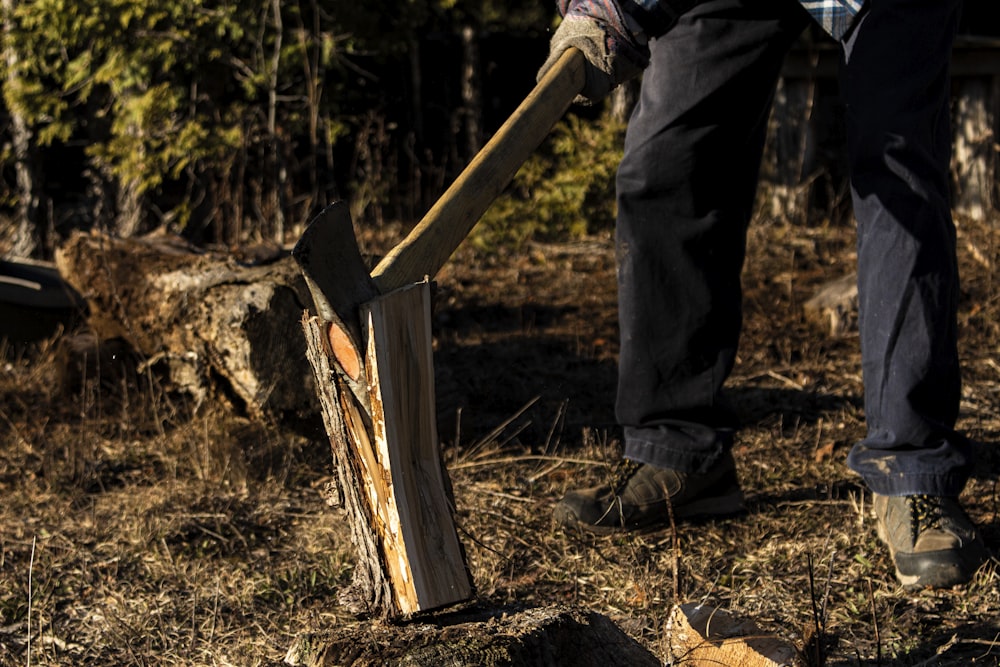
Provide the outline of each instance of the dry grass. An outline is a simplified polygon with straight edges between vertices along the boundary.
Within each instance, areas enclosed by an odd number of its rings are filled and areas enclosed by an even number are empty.
[[[525,255],[474,257],[467,248],[442,272],[435,320],[441,433],[456,495],[458,519],[479,596],[488,605],[578,604],[606,614],[661,656],[666,615],[676,601],[711,601],[804,644],[818,629],[826,665],[1000,665],[1000,576],[994,559],[965,590],[906,594],[896,585],[887,555],[877,542],[864,491],[843,464],[847,450],[863,431],[856,339],[827,340],[803,321],[799,306],[818,284],[850,269],[853,238],[850,228],[755,225],[747,270],[746,335],[731,389],[746,423],[735,450],[750,509],[740,518],[622,537],[586,538],[555,529],[548,514],[552,502],[568,488],[599,481],[608,473],[620,446],[610,410],[614,384],[615,338],[613,260],[607,238],[574,245],[533,246]],[[353,557],[340,514],[322,501],[330,466],[321,433],[297,434],[273,425],[250,423],[213,407],[193,417],[162,388],[149,381],[122,390],[90,384],[66,393],[53,348],[4,361],[0,380],[0,665],[36,665],[278,665],[298,633],[328,630],[353,619],[336,606],[336,591],[348,581]],[[965,281],[961,322],[967,371],[961,424],[977,439],[994,444],[1000,435],[999,292],[992,278],[1000,255],[1000,220],[990,224],[961,222],[960,247]],[[1000,541],[999,455],[984,448],[984,458],[964,497],[995,555]]]

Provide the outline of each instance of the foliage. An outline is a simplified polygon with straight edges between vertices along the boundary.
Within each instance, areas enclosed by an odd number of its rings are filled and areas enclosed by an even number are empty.
[[[624,124],[607,112],[594,122],[572,114],[557,125],[547,143],[521,168],[507,192],[495,202],[478,226],[473,239],[478,246],[485,249],[507,243],[520,244],[531,238],[544,240],[578,238],[612,226],[616,215],[614,184],[616,170],[621,158]]]
[[[337,193],[337,184],[388,199],[400,196],[383,185],[420,177],[420,172],[454,151],[454,146],[416,143],[421,97],[409,66],[425,41],[444,38],[452,53],[462,28],[523,34],[545,28],[553,8],[523,1],[503,5],[475,0],[382,0],[363,4],[334,0],[228,2],[220,0],[81,0],[6,0],[4,7],[3,107],[0,113],[23,121],[30,137],[32,154],[38,163],[79,171],[75,178],[88,181],[74,196],[85,197],[93,215],[101,215],[101,202],[123,202],[122,193],[131,193],[144,211],[181,230],[194,219],[199,229],[227,227],[242,236],[265,234],[270,220],[302,221]],[[389,174],[377,174],[354,158],[359,149],[381,151]],[[359,146],[364,128],[374,122],[388,129],[375,146]],[[3,173],[4,202],[19,196],[10,173]],[[42,194],[59,205],[70,193],[49,191]],[[9,171],[13,158],[8,150],[0,167]],[[68,180],[57,173],[49,180],[64,184]],[[376,189],[367,184],[371,178],[381,179]]]
[[[18,5],[13,16],[18,23],[12,48],[34,57],[20,59],[19,69],[4,90],[7,106],[34,125],[41,148],[67,142],[75,137],[88,140],[87,152],[97,170],[133,184],[140,193],[178,176],[195,162],[219,157],[239,143],[239,129],[232,114],[220,123],[214,120],[214,106],[198,88],[198,78],[234,55],[222,46],[240,39],[252,25],[253,16],[227,5],[213,7],[200,0],[141,2],[134,0],[91,0],[72,4],[62,0],[42,0]]]

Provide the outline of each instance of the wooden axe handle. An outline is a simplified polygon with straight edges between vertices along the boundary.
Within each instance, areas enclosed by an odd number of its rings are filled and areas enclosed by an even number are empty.
[[[371,275],[380,292],[385,293],[435,275],[532,153],[541,143],[554,125],[565,113],[584,85],[586,60],[576,48],[569,48],[424,217],[398,245],[376,266]]]

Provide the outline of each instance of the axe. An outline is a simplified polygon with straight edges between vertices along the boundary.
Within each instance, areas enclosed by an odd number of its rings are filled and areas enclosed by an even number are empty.
[[[351,517],[352,537],[361,552],[351,599],[360,599],[359,608],[389,615],[407,615],[469,599],[473,589],[451,514],[450,484],[441,464],[435,417],[429,282],[583,89],[586,60],[578,50],[569,48],[412,231],[369,273],[359,250],[347,206],[342,201],[328,206],[309,224],[291,253],[301,268],[313,298],[317,317],[303,318],[309,356],[317,379],[324,420],[333,448],[342,498]]]

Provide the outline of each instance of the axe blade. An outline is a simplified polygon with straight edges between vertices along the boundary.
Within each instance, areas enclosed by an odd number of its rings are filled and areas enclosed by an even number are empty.
[[[361,350],[362,335],[360,323],[359,306],[379,296],[379,292],[360,253],[347,203],[338,201],[326,207],[311,221],[292,250],[292,255],[301,268],[312,295],[317,314],[323,319],[334,324],[349,335],[356,350]]]

